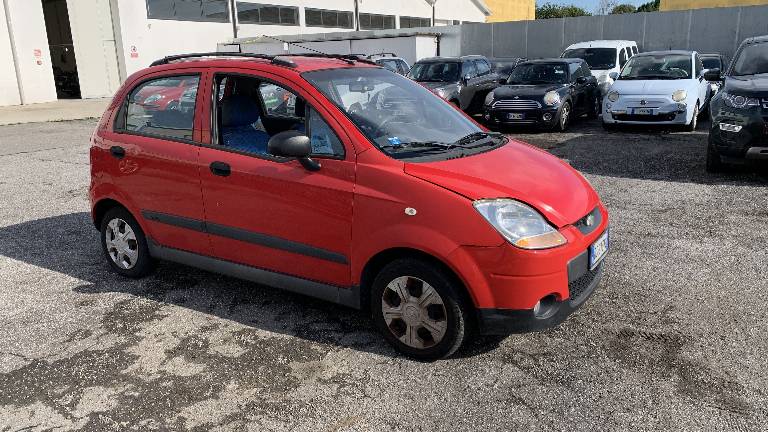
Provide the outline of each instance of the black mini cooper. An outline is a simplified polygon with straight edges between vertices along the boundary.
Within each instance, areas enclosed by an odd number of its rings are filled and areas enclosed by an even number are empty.
[[[585,114],[590,118],[597,118],[600,109],[599,88],[586,62],[581,59],[564,59],[558,58],[527,61],[518,65],[512,72],[504,84],[488,94],[484,104],[484,120],[491,126],[518,125],[530,125],[562,131],[567,129],[572,119]]]

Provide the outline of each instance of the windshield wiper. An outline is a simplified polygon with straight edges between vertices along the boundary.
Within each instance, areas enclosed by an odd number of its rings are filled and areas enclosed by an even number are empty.
[[[456,145],[442,142],[434,141],[420,141],[415,142],[407,142],[399,144],[387,144],[378,147],[384,149],[392,149],[415,148],[431,148],[448,149],[456,147]]]
[[[466,147],[466,145],[475,142],[482,140],[486,138],[503,138],[503,134],[496,132],[487,132],[479,131],[467,135],[454,142],[454,145]]]

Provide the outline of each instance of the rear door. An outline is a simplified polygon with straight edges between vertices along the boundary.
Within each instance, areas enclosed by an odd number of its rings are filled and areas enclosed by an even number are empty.
[[[105,156],[115,164],[111,174],[117,200],[127,203],[134,213],[143,217],[148,236],[158,244],[188,251],[205,254],[211,252],[208,237],[202,230],[203,212],[202,197],[199,173],[198,146],[201,139],[200,118],[196,113],[200,102],[200,84],[206,75],[203,69],[190,68],[174,73],[165,72],[150,74],[139,79],[125,96],[121,107],[115,116],[113,130],[103,134],[109,153]]]

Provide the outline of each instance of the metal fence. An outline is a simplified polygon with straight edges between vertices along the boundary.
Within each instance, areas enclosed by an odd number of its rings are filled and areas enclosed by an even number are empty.
[[[447,28],[434,28],[444,33],[440,45],[441,55],[458,55],[479,54],[491,57],[519,57],[538,58],[559,56],[568,45],[578,42],[603,39],[623,39],[636,41],[642,51],[677,49],[689,49],[704,53],[715,52],[720,53],[731,59],[741,41],[749,37],[768,34],[768,6],[752,6],[679,11],[643,13],[484,24],[465,24],[446,32]]]

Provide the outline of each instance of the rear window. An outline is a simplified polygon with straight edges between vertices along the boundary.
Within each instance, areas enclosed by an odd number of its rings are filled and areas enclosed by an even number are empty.
[[[617,50],[614,48],[578,48],[565,51],[562,56],[564,58],[579,58],[585,60],[592,70],[600,70],[611,69],[616,66],[616,62]]]

